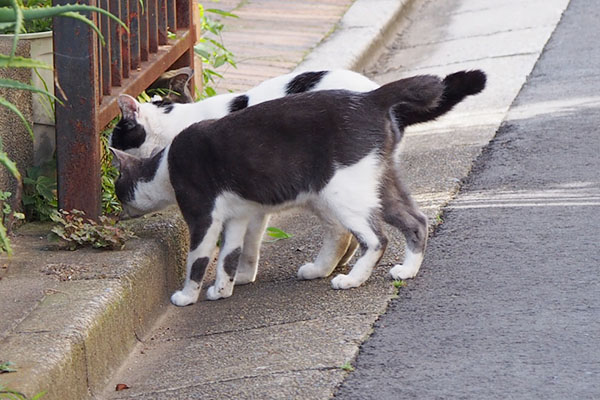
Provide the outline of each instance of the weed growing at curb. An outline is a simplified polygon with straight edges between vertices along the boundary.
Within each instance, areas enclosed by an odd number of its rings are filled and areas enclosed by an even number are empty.
[[[394,280],[393,282],[393,286],[397,289],[401,288],[402,287],[406,286],[406,282],[402,280]]]
[[[98,222],[85,218],[85,214],[82,211],[74,210],[70,212],[62,210],[53,214],[51,218],[57,225],[52,229],[52,233],[55,239],[61,239],[69,244],[69,248],[73,250],[79,247],[88,246],[95,248],[102,248],[112,250],[119,249],[123,249],[127,240],[131,238],[135,237],[134,233],[118,225],[115,220],[105,216],[100,216]]]
[[[341,369],[348,372],[353,372],[355,369],[351,364],[349,361],[340,366],[340,370]]]

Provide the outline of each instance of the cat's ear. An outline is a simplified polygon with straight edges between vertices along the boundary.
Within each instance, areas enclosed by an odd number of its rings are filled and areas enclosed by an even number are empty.
[[[112,147],[108,147],[113,155],[112,161],[111,163],[113,167],[120,171],[126,170],[136,163],[139,162],[139,158],[137,157],[119,150]]]
[[[191,78],[193,74],[193,70],[187,66],[183,68],[179,69],[177,74],[172,77],[169,82],[169,89],[179,94],[180,101],[185,102],[194,102],[190,95],[189,90],[187,85]]]
[[[140,105],[135,98],[126,94],[122,94],[117,97],[117,102],[121,110],[122,116],[126,119],[135,121],[137,117],[139,110]]]

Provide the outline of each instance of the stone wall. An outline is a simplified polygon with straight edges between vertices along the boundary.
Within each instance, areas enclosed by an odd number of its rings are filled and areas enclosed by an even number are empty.
[[[12,160],[15,161],[23,177],[26,170],[33,162],[33,141],[22,120],[13,112],[6,107],[0,106],[0,136],[4,149]],[[17,106],[29,123],[33,125],[32,95],[29,91],[0,88],[0,96]],[[26,83],[30,83],[32,78],[32,70],[27,68],[0,68],[0,77],[13,79]],[[5,168],[0,167],[0,190],[9,191],[14,194],[16,189],[16,181]],[[0,37],[0,54],[9,54],[12,46],[12,40],[8,37]],[[27,41],[19,41],[16,54],[25,58],[29,54],[30,46]],[[18,200],[13,197],[12,202],[13,209],[17,209]]]

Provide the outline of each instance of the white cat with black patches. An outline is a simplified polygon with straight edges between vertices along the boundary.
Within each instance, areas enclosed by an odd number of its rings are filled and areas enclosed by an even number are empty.
[[[361,74],[347,70],[338,70],[334,71],[317,71],[287,74],[265,81],[244,93],[232,93],[215,96],[195,103],[181,104],[182,98],[176,103],[170,99],[158,100],[147,103],[139,103],[133,97],[126,95],[119,96],[118,101],[123,117],[114,129],[110,140],[112,147],[142,157],[148,157],[154,151],[162,149],[172,141],[174,137],[191,124],[204,120],[220,118],[231,113],[262,102],[302,92],[332,89],[344,89],[363,92],[375,89],[380,86]]]
[[[414,277],[420,268],[427,239],[427,221],[401,182],[394,165],[393,154],[405,126],[430,120],[444,113],[466,96],[480,92],[485,87],[485,74],[479,70],[448,75],[443,81],[434,76],[418,76],[397,81],[366,93],[332,90],[298,94],[262,103],[239,111],[220,119],[194,124],[176,136],[169,146],[151,157],[142,159],[114,149],[120,172],[115,188],[127,214],[134,216],[157,210],[176,201],[189,228],[190,244],[184,287],[170,298],[175,305],[183,306],[197,302],[205,273],[221,231],[223,236],[217,263],[216,281],[207,291],[207,298],[213,300],[231,296],[234,285],[255,281],[260,243],[266,215],[291,207],[305,207],[320,217],[326,230],[323,246],[314,262],[300,267],[297,275],[302,279],[327,278],[346,255],[352,235],[359,241],[362,252],[348,275],[339,274],[331,282],[333,289],[346,289],[359,286],[367,280],[386,249],[387,240],[382,230],[382,221],[397,228],[406,236],[407,252],[403,264],[394,266],[389,272],[395,280]]]

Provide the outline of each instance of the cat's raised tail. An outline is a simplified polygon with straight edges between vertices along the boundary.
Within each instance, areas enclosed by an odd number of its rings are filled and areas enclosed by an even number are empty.
[[[368,93],[366,97],[370,102],[375,104],[380,110],[389,111],[393,106],[395,114],[399,117],[416,113],[420,114],[430,112],[430,110],[436,108],[441,99],[444,90],[444,86],[440,78],[432,75],[420,75],[399,80],[385,85]]]
[[[448,75],[441,81],[437,77],[426,75],[408,78],[385,85],[371,93],[380,104],[387,104],[389,108],[393,108],[396,121],[400,127],[433,120],[449,111],[466,97],[481,92],[485,87],[487,78],[485,73],[479,69],[469,71],[461,71]]]

